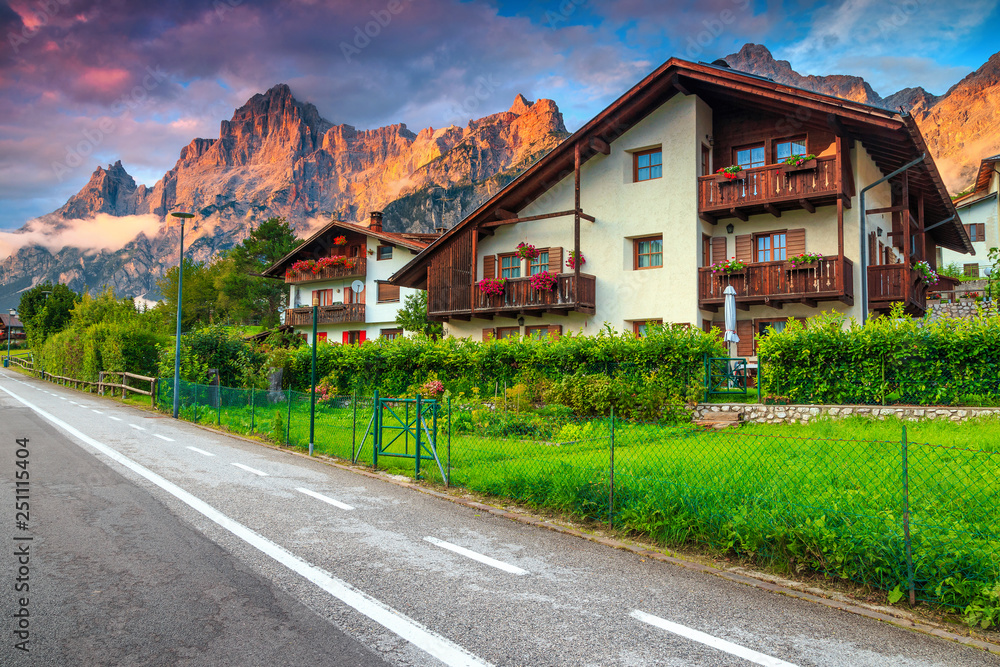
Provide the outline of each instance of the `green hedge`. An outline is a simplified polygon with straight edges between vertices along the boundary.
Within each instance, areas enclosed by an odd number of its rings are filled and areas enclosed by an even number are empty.
[[[69,328],[51,336],[45,343],[36,358],[41,368],[50,373],[90,381],[97,381],[101,371],[125,371],[143,375],[155,375],[157,370],[158,346],[165,342],[166,338],[146,330],[138,323],[100,322],[83,329]]]
[[[853,404],[1000,405],[1000,320],[981,316],[971,319],[915,319],[904,316],[898,309],[889,315],[870,319],[863,327],[852,321],[847,327],[843,315],[831,313],[808,319],[807,325],[791,320],[782,333],[773,333],[758,340],[758,353],[762,363],[762,390],[765,395],[782,397],[793,403]]]

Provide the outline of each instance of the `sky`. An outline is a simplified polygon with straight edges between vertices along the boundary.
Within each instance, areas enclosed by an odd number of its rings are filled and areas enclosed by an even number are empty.
[[[669,57],[710,61],[737,51],[746,42],[763,44],[802,74],[850,74],[862,76],[883,96],[918,85],[940,95],[1000,50],[1000,0],[606,0],[462,0],[9,0],[0,6],[0,229],[17,228],[34,217],[55,210],[86,183],[95,168],[119,160],[138,183],[151,186],[176,162],[180,149],[196,137],[218,138],[219,124],[254,94],[286,82],[297,99],[313,103],[325,119],[363,129],[402,122],[415,132],[425,127],[443,127],[507,109],[517,94],[557,101],[569,130],[575,130]]]

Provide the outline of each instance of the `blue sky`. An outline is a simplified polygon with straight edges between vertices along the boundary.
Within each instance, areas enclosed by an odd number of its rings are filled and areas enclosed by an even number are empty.
[[[903,87],[921,86],[939,95],[1000,50],[998,0],[832,0],[824,3],[799,0],[557,0],[537,2],[494,0],[179,0],[158,3],[129,0],[11,0],[0,7],[0,228],[18,227],[28,219],[55,209],[86,183],[94,168],[120,159],[137,181],[151,186],[176,160],[180,149],[195,137],[218,137],[219,122],[252,95],[284,81],[299,99],[314,103],[327,120],[368,128],[404,121],[412,130],[457,124],[508,108],[516,94],[555,99],[572,131],[671,55],[707,61],[735,52],[746,42],[762,43],[802,74],[851,74],[863,76],[883,97]],[[94,148],[79,156],[78,146]]]

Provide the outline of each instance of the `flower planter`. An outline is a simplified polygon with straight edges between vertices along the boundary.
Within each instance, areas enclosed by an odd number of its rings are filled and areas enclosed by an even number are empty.
[[[786,267],[788,271],[797,270],[803,270],[814,269],[818,267],[818,262],[811,262],[807,263],[792,264],[790,262]]]
[[[745,178],[746,171],[740,171],[733,175],[727,175],[722,173],[718,173],[714,174],[715,182],[720,184],[733,182],[738,181]]]
[[[785,174],[802,171],[815,170],[817,166],[817,162],[816,159],[812,159],[797,165],[783,165],[782,169]]]

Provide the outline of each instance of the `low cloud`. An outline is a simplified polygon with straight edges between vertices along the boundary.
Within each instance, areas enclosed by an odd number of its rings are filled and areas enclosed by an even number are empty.
[[[66,247],[73,247],[88,251],[117,251],[141,234],[151,238],[163,229],[163,219],[151,214],[118,217],[106,214],[100,214],[90,219],[73,219],[61,221],[57,227],[50,221],[36,219],[28,222],[22,229],[12,232],[0,232],[0,257],[7,257],[28,246],[41,246],[54,253]]]

